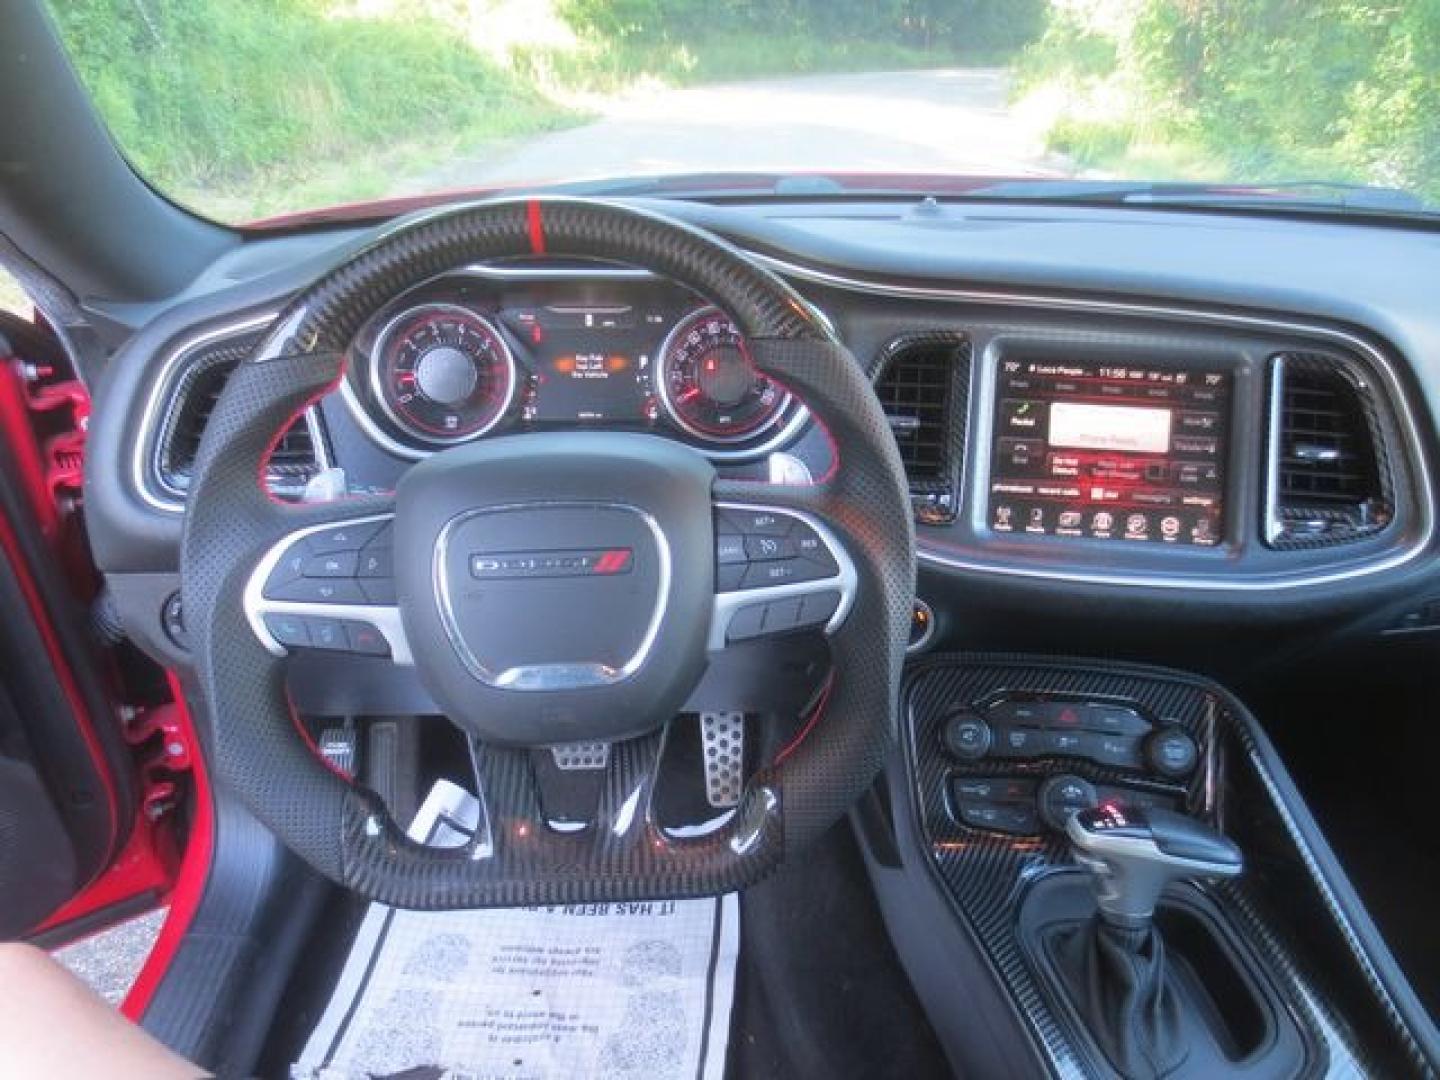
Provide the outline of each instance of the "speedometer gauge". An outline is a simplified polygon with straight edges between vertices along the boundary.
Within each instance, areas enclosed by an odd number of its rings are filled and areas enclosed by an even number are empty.
[[[719,308],[707,307],[688,315],[670,332],[661,349],[657,386],[660,402],[670,420],[686,431],[709,442],[729,443],[749,440],[779,420],[791,398],[781,387],[756,371],[743,338],[735,324]]]
[[[433,444],[450,444],[477,436],[491,429],[502,418],[514,395],[517,382],[515,361],[503,338],[490,322],[466,308],[449,304],[432,303],[409,308],[389,322],[377,337],[371,369],[373,393],[393,422],[410,435]]]

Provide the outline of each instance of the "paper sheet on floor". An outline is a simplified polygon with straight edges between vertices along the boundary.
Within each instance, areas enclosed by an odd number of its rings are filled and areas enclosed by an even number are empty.
[[[533,1080],[552,1077],[693,1078],[719,1080],[723,1073],[739,941],[737,900],[733,894],[719,898],[435,913],[403,911],[376,904],[366,914],[328,1007],[291,1073],[298,1080],[406,1076],[406,1080]],[[463,843],[478,817],[474,797],[444,780],[432,790],[410,830],[411,836],[441,846]]]

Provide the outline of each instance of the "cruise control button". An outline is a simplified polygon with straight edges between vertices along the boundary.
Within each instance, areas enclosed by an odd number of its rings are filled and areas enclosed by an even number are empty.
[[[302,570],[302,575],[307,578],[346,578],[355,576],[358,562],[358,551],[339,551],[329,553],[314,555],[307,559]]]
[[[747,562],[745,538],[739,535],[731,534],[722,534],[716,536],[716,563],[721,565]]]
[[[744,555],[751,561],[768,561],[791,558],[796,554],[794,542],[788,537],[760,535],[743,537]]]
[[[733,523],[736,531],[747,536],[767,535],[772,536],[785,536],[790,530],[794,520],[788,516],[771,511],[759,510],[727,509],[723,511],[724,518]]]
[[[753,563],[746,568],[739,588],[747,590],[788,584],[809,579],[806,575],[813,572],[811,565],[800,559],[793,558],[767,562]]]
[[[335,527],[311,534],[306,539],[306,545],[312,554],[321,554],[335,552],[357,552],[372,539],[384,523],[380,522],[366,522]]]
[[[358,583],[352,579],[334,578],[298,578],[265,593],[268,598],[292,601],[343,604],[365,602],[365,597]]]
[[[273,613],[264,615],[264,624],[274,639],[283,646],[296,647],[310,646],[311,640],[306,621],[302,616],[280,613]]]
[[[349,643],[344,624],[340,620],[320,617],[307,617],[312,647],[333,651],[348,651]]]
[[[827,623],[835,613],[843,598],[838,590],[831,589],[821,592],[806,594],[802,599],[800,615],[797,625],[804,626],[813,626]]]
[[[369,623],[351,621],[344,624],[350,650],[365,655],[386,656],[390,654],[389,642],[377,628]]]
[[[814,529],[803,522],[797,522],[790,535],[796,554],[820,566],[828,574],[838,573],[838,567],[828,547]]]
[[[366,548],[360,553],[357,566],[356,575],[361,578],[393,578],[393,550],[389,547],[371,547]]]

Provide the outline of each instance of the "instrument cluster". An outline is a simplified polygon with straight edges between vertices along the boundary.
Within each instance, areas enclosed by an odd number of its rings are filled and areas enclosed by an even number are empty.
[[[353,344],[347,394],[393,450],[416,457],[490,434],[571,428],[630,429],[668,435],[690,443],[716,458],[734,460],[759,457],[794,439],[807,418],[803,405],[782,387],[755,370],[746,340],[728,315],[685,290],[646,275],[602,275],[554,277],[460,276],[431,283],[378,313]]]

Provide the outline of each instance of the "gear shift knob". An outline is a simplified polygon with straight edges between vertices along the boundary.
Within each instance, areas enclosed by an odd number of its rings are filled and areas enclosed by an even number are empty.
[[[1238,876],[1244,865],[1239,847],[1206,825],[1184,815],[1160,809],[1146,810],[1110,801],[1077,812],[1070,817],[1066,827],[1077,862],[1090,871],[1102,920],[1127,930],[1148,928],[1158,899],[1167,884],[1178,879],[1209,879]]]

